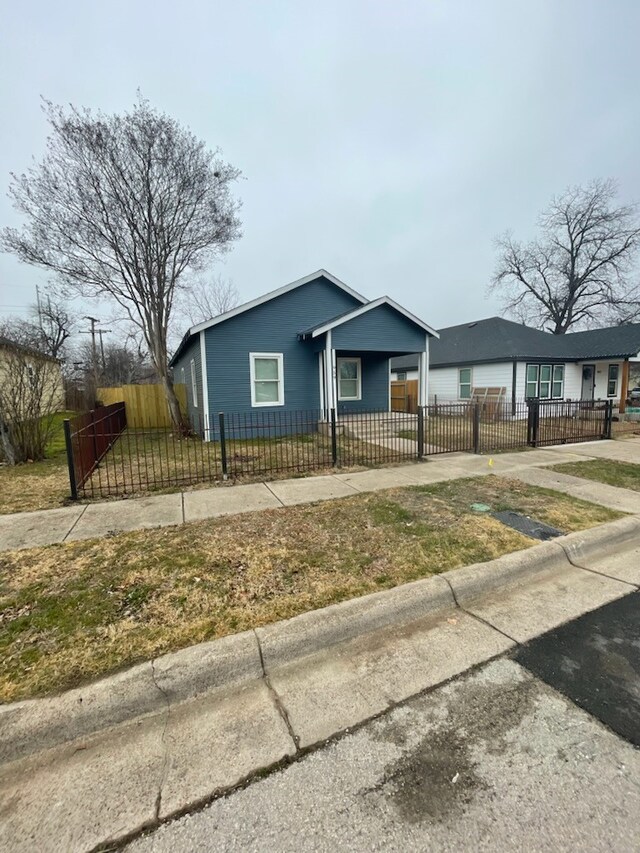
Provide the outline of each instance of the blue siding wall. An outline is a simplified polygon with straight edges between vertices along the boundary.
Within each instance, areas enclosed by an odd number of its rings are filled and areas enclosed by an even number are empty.
[[[381,305],[332,330],[332,346],[336,349],[345,349],[367,351],[380,351],[409,352],[424,351],[425,345],[426,333],[409,320],[387,305]]]
[[[357,351],[337,351],[337,357],[346,357],[353,356],[361,358],[362,381],[362,399],[358,401],[338,401],[338,413],[344,413],[368,410],[388,410],[390,389],[389,378],[389,358],[386,354]]]
[[[201,432],[204,428],[202,388],[202,377],[200,343],[199,335],[195,335],[186,347],[173,367],[173,374],[174,382],[178,383],[185,382],[187,396],[187,409],[190,422],[194,430]],[[197,392],[197,405],[194,404],[191,376],[191,360],[195,361]],[[184,380],[182,373],[184,368]]]
[[[212,419],[221,411],[229,413],[261,413],[319,409],[319,378],[318,355],[308,341],[299,341],[297,336],[302,331],[360,305],[357,300],[322,277],[314,280],[205,331],[210,415]],[[283,354],[284,370],[284,406],[251,408],[249,352],[270,352]]]

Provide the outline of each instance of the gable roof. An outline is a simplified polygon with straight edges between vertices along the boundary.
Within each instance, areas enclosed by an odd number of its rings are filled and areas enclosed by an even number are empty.
[[[556,335],[534,329],[500,317],[486,319],[445,328],[440,330],[440,339],[432,342],[430,349],[430,366],[435,367],[531,359],[535,360],[546,359],[558,361],[581,361],[591,359],[615,359],[635,357],[640,353],[640,324],[634,324]],[[391,360],[391,369],[410,369],[416,362],[409,356]]]
[[[323,277],[350,295],[362,304],[366,304],[368,300],[323,268],[316,271],[267,293],[208,320],[195,325],[188,329],[181,341],[176,351],[170,360],[169,365],[172,366],[188,341],[192,336],[204,330],[230,319],[284,294],[319,278]]]
[[[331,319],[324,321],[300,334],[304,338],[308,337],[315,338],[338,326],[350,321],[366,313],[371,310],[383,305],[387,305],[423,329],[426,333],[435,338],[439,337],[438,332],[429,326],[406,309],[401,306],[388,296],[382,296],[363,305],[345,312]]]

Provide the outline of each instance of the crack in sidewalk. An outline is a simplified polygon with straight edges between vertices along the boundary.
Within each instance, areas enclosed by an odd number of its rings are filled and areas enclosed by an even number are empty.
[[[262,677],[272,697],[277,710],[286,726],[286,727],[295,747],[296,753],[300,753],[300,737],[296,735],[290,720],[286,709],[279,695],[273,686],[266,671],[261,644],[255,628],[253,631],[257,645],[262,672]]]
[[[162,748],[164,753],[162,771],[155,804],[155,820],[160,821],[160,810],[164,786],[167,774],[169,758],[169,752],[165,740],[171,712],[171,701],[167,692],[161,687],[156,678],[155,665],[155,659],[151,659],[150,663],[151,667],[151,675],[152,681],[157,690],[161,693],[166,703],[166,715],[161,737]]]

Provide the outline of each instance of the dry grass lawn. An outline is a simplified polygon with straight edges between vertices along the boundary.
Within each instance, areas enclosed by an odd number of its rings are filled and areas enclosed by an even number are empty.
[[[486,515],[473,513],[469,504],[484,501],[495,510],[516,509],[566,531],[589,527],[619,516],[615,512],[552,492],[491,476],[423,487],[410,487],[312,505],[258,512],[185,525],[0,555],[0,701],[7,702],[64,689],[171,650],[261,625],[333,603],[530,546],[535,543]]]
[[[605,459],[579,461],[552,466],[550,470],[603,483],[614,486],[640,491],[640,464],[628,463]]]

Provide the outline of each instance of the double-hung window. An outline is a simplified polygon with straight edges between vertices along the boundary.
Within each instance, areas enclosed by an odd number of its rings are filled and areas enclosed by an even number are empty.
[[[361,400],[361,358],[345,358],[337,358],[338,401],[356,401]]]
[[[607,396],[610,397],[616,397],[618,389],[619,365],[617,364],[610,364],[608,367]]]
[[[192,393],[193,406],[196,408],[198,407],[198,397],[197,388],[196,371],[195,360],[192,359],[190,363]]]
[[[525,396],[528,400],[532,398],[547,399],[562,399],[564,395],[564,364],[526,364],[526,377]]]
[[[467,400],[471,399],[472,393],[472,368],[460,368],[458,380],[459,387],[458,396],[460,400]]]
[[[283,353],[250,353],[250,367],[251,401],[252,407],[275,406],[284,405]]]

